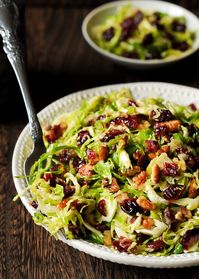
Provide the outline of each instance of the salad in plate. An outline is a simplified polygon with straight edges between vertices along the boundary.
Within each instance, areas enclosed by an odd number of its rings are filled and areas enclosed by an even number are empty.
[[[134,59],[147,60],[160,59],[164,59],[181,56],[185,52],[191,49],[193,45],[195,37],[195,32],[191,32],[187,26],[186,18],[183,16],[172,16],[168,14],[157,11],[152,12],[140,10],[129,5],[124,5],[126,6],[119,7],[116,13],[106,18],[101,24],[97,25],[92,28],[92,35],[93,39],[98,46],[103,49],[116,55]]]
[[[73,112],[64,114],[45,127],[44,136],[46,151],[32,167],[30,172],[28,189],[31,193],[32,199],[31,205],[36,209],[33,218],[36,224],[44,226],[54,237],[61,230],[68,239],[80,238],[109,247],[118,251],[133,254],[144,254],[163,255],[178,254],[186,252],[199,251],[199,111],[194,104],[187,106],[176,105],[160,98],[148,98],[141,100],[134,99],[130,91],[124,88],[118,91],[114,91],[104,96],[97,96],[88,101],[84,101],[79,109]]]

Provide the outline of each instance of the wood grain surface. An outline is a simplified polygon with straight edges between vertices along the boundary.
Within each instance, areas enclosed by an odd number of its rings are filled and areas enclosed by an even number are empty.
[[[16,193],[13,182],[11,170],[12,155],[15,143],[27,120],[23,104],[14,75],[0,47],[0,162],[0,278],[4,279],[21,278],[27,279],[32,278],[39,278],[96,279],[129,278],[144,279],[199,279],[199,267],[176,269],[150,269],[121,265],[107,262],[82,253],[52,238],[43,228],[36,226],[20,201],[13,203],[12,199]],[[54,100],[76,90],[108,84],[124,82],[147,81],[162,81],[183,84],[199,88],[199,76],[198,71],[199,53],[175,65],[155,70],[137,71],[124,68],[109,61],[93,51],[85,42],[81,34],[81,26],[83,18],[92,8],[101,3],[109,1],[85,0],[29,0],[24,6],[23,20],[24,24],[24,38],[26,46],[28,73],[34,103],[38,111]],[[186,7],[199,16],[199,0],[179,0],[174,2]]]

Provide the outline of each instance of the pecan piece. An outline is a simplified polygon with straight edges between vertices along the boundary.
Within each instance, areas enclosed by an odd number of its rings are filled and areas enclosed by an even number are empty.
[[[161,122],[156,124],[155,127],[157,128],[162,127],[166,127],[167,131],[171,132],[175,132],[176,131],[180,128],[181,122],[178,120],[169,120],[171,121]]]
[[[160,181],[161,173],[159,166],[156,164],[155,164],[152,169],[152,172],[151,179],[154,184],[156,184]]]
[[[99,160],[104,160],[104,162],[107,158],[109,154],[109,149],[107,145],[101,145],[100,148],[99,156]]]
[[[113,176],[112,181],[109,187],[109,190],[111,193],[115,193],[119,191],[120,189],[119,185],[116,178],[114,178]]]
[[[111,230],[110,232],[110,230],[106,230],[103,232],[104,238],[103,236],[104,244],[104,245],[110,247],[108,246],[112,246]]]
[[[138,174],[138,175],[133,178],[133,182],[134,182],[136,187],[139,188],[139,186],[142,186],[146,181],[147,176],[146,171],[142,171],[142,172]]]
[[[152,218],[148,217],[146,218],[142,221],[142,223],[143,227],[147,229],[151,229],[154,224],[154,222]]]
[[[140,196],[136,201],[139,206],[146,210],[154,210],[156,209],[156,205],[155,204],[151,202],[143,196]]]
[[[193,178],[190,180],[188,192],[188,197],[190,198],[194,198],[198,196],[198,192],[196,180],[197,179]]]
[[[93,174],[93,167],[91,165],[87,164],[82,164],[79,169],[78,171],[81,176],[92,176]]]

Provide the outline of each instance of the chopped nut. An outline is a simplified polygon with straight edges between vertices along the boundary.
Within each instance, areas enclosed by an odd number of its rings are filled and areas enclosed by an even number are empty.
[[[139,186],[142,186],[146,181],[147,176],[146,171],[142,171],[142,172],[138,174],[138,175],[133,178],[133,182],[134,182],[136,187],[139,188]]]
[[[175,219],[181,221],[185,221],[186,219],[183,215],[181,211],[178,211],[175,215]]]
[[[175,219],[183,222],[187,220],[188,219],[192,218],[192,214],[190,210],[189,210],[185,207],[181,206],[180,211],[178,211],[175,215]]]
[[[138,125],[138,129],[142,130],[143,129],[148,129],[146,128],[150,127],[150,123],[147,121],[141,121],[143,122]]]
[[[152,169],[152,172],[151,179],[154,184],[156,184],[160,181],[161,173],[159,166],[156,164],[155,164]]]
[[[108,156],[109,152],[109,149],[107,145],[101,145],[100,148],[99,156],[99,160],[106,160]]]
[[[197,179],[193,178],[190,180],[188,192],[188,196],[189,198],[193,198],[197,197],[198,193],[197,185],[196,180]]]
[[[93,172],[93,167],[91,165],[87,164],[82,164],[80,167],[78,172],[79,172],[81,176],[92,176]]]
[[[112,180],[111,184],[108,186],[109,190],[111,193],[115,193],[119,191],[120,189],[119,185],[118,184],[117,179],[113,177]]]
[[[139,206],[146,210],[154,210],[156,209],[156,205],[151,202],[143,196],[140,196],[136,201]]]
[[[104,234],[104,239],[103,237],[104,241],[104,245],[107,246],[112,246],[112,244],[111,231],[109,230],[105,230],[103,234]]]
[[[151,229],[154,224],[154,222],[152,218],[148,217],[149,218],[145,218],[142,222],[143,227],[147,229]]]
[[[188,219],[192,218],[192,214],[190,210],[189,210],[185,207],[181,207],[181,211],[184,217],[186,217]]]
[[[173,132],[179,129],[181,124],[182,123],[178,120],[169,120],[171,121],[161,122],[156,124],[157,129],[159,127],[166,127],[169,132]]]
[[[115,198],[119,203],[123,200],[130,198],[129,197],[127,193],[125,192],[120,192]]]
[[[163,153],[168,153],[170,151],[170,147],[167,145],[163,146],[162,145],[161,150],[160,148],[157,152],[157,155],[159,155]]]
[[[141,168],[139,166],[135,166],[132,168],[127,169],[125,174],[126,174],[127,177],[133,177],[133,176],[141,171]]]
[[[157,157],[156,153],[149,153],[148,156],[150,160],[152,160]]]

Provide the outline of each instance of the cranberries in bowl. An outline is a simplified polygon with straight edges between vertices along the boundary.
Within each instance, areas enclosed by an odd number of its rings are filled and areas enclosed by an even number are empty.
[[[89,13],[84,20],[82,27],[83,36],[89,45],[95,50],[106,57],[118,63],[134,68],[148,68],[166,65],[182,59],[192,54],[198,49],[199,43],[199,20],[195,15],[183,8],[173,4],[161,1],[145,0],[139,1],[123,1],[113,2],[100,6]]]

